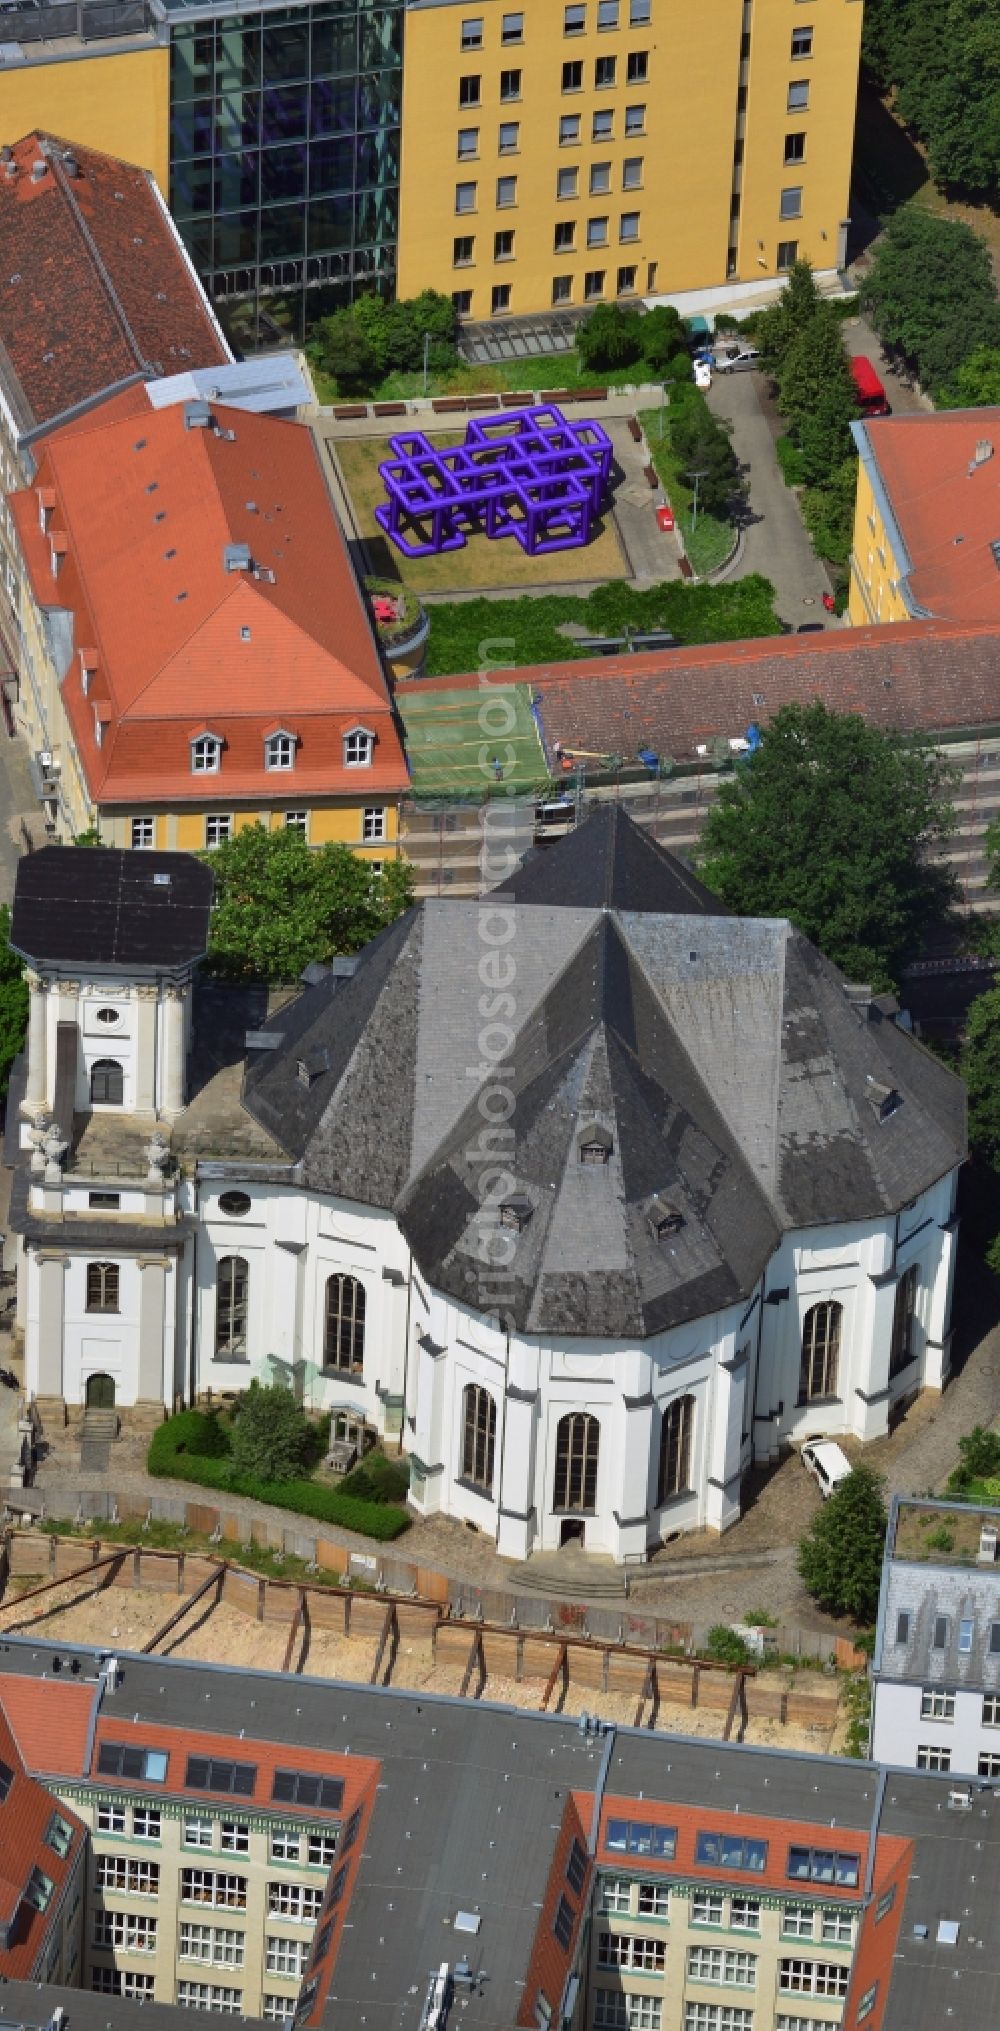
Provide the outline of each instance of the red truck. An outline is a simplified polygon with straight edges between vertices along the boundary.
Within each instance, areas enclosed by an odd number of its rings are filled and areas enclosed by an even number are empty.
[[[857,401],[865,418],[891,415],[891,407],[881,380],[872,363],[864,356],[851,356],[849,363]]]

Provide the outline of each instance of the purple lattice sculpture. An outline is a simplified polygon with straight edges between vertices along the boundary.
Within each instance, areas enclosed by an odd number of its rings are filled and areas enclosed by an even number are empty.
[[[380,526],[403,554],[414,558],[463,548],[470,533],[482,532],[492,540],[512,535],[529,556],[582,546],[590,541],[594,516],[602,510],[610,476],[612,445],[605,429],[592,419],[571,423],[555,405],[543,404],[468,421],[463,446],[438,450],[423,432],[401,433],[389,438],[393,457],[379,464],[388,499],[374,510]]]

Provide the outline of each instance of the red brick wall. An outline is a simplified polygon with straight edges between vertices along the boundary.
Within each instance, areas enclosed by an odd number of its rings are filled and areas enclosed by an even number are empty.
[[[582,1916],[588,1906],[594,1865],[589,1862],[581,1891],[577,1895],[567,1881],[566,1870],[574,1838],[587,1850],[587,1832],[581,1812],[587,1801],[570,1794],[565,1804],[517,2020],[518,2026],[534,2026],[537,1998],[543,1992],[555,2016],[577,1950]],[[553,1931],[553,1922],[563,1895],[574,1909],[575,1918],[569,1948],[563,1949]]]
[[[913,1853],[913,1843],[900,1837],[880,1835],[877,1842],[871,1901],[862,1916],[843,2022],[843,2031],[854,2031],[859,2006],[864,1995],[877,1981],[878,1991],[874,2010],[864,2020],[863,2031],[881,2031],[887,2002]],[[879,1921],[875,1921],[879,1901],[893,1886],[896,1892],[892,1909]]]

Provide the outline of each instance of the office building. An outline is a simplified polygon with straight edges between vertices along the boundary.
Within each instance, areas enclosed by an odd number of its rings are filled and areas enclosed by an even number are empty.
[[[237,13],[212,0],[53,0],[12,14],[12,48],[0,62],[0,140],[36,124],[134,159],[157,175],[199,273],[243,348],[303,334],[306,322],[366,291],[415,293],[429,286],[453,295],[464,317],[511,317],[606,300],[695,296],[703,304],[768,293],[799,254],[830,275],[844,262],[861,16],[860,0],[825,0],[803,20],[799,1],[709,0],[708,8],[658,14],[663,0],[546,0],[528,14],[485,0],[477,13],[429,0],[354,9],[261,0]]]
[[[997,1566],[1000,1510],[961,1503],[895,1497],[892,1502],[872,1670],[873,1684],[872,1753],[918,1769],[994,1781],[1000,1779],[1000,1573]]]
[[[791,0],[764,7],[752,0],[712,0],[698,8],[667,8],[663,0],[555,0],[517,12],[497,0],[461,7],[439,0],[416,0],[406,11],[398,286],[402,296],[430,285],[450,292],[463,316],[482,319],[582,308],[603,301],[691,297],[693,309],[760,293],[802,256],[821,274],[844,264],[861,15],[855,0],[828,0],[811,10]]]
[[[20,1802],[33,1793],[41,1807],[18,1851],[9,1893],[15,1912],[43,1901],[31,1970],[0,1944],[5,2022],[41,2027],[60,2007],[81,2031],[125,2031],[141,2001],[152,2031],[180,2031],[182,2008],[339,2031],[365,2024],[495,2031],[552,2026],[587,2031],[935,2031],[959,2005],[963,2031],[990,2031],[996,1983],[981,1943],[989,1939],[997,1893],[997,1804],[987,1796],[974,1813],[946,1781],[857,1762],[673,1737],[462,1700],[197,1664],[165,1656],[106,1655],[15,1637],[4,1650],[0,1702],[12,1748],[2,1825],[25,1824]],[[42,1810],[67,1846],[73,1890],[67,1901],[42,1830]]]

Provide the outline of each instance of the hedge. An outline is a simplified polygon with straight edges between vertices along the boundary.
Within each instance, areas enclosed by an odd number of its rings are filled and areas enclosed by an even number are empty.
[[[395,1539],[411,1526],[407,1512],[383,1502],[368,1501],[305,1479],[269,1483],[238,1472],[228,1458],[218,1452],[218,1440],[226,1440],[215,1416],[189,1410],[165,1422],[155,1431],[147,1456],[147,1471],[154,1477],[174,1477],[235,1496],[242,1496],[384,1541]]]

